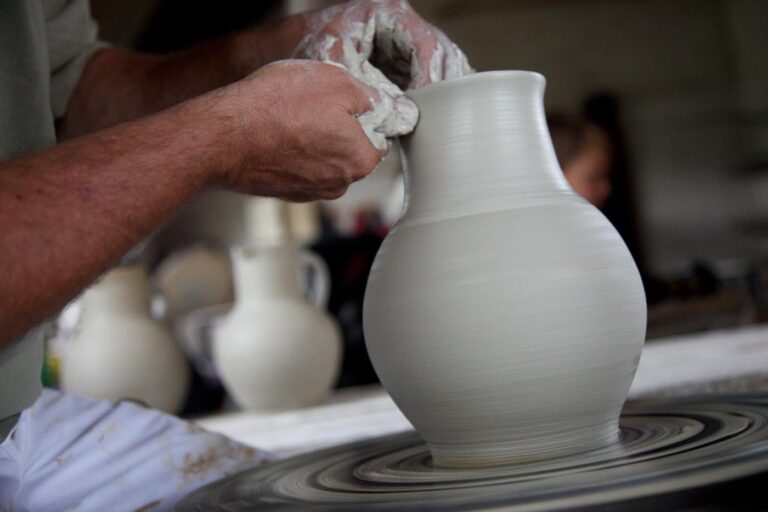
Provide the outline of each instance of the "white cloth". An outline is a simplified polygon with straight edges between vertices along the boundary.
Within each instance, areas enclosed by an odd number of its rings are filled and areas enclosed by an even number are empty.
[[[171,510],[177,501],[198,487],[233,473],[265,462],[273,458],[269,453],[255,450],[173,416],[129,402],[114,403],[46,390],[31,408],[25,410],[12,433],[0,446],[0,511],[28,512],[97,511]]]

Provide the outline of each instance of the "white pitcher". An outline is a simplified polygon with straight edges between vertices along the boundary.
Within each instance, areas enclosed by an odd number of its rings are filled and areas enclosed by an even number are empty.
[[[235,288],[235,304],[232,310],[213,330],[213,356],[221,378],[234,400],[244,408],[259,410],[289,409],[311,405],[322,401],[335,383],[339,370],[342,351],[340,333],[334,321],[323,311],[329,297],[329,279],[327,269],[321,259],[310,252],[300,251],[288,243],[279,245],[246,249],[234,249],[232,253]],[[313,304],[305,299],[300,285],[302,271],[310,267],[315,278]]]
[[[544,78],[536,73],[499,70],[437,83],[409,93],[420,109],[420,120],[413,134],[402,139],[406,180],[406,207],[402,218],[384,241],[369,277],[364,306],[364,326],[367,346],[375,369],[393,399],[427,442],[437,466],[467,466],[520,462],[597,449],[617,442],[618,418],[637,365],[645,335],[646,309],[642,284],[636,267],[622,239],[600,212],[572,191],[559,168],[546,125],[543,103]]]
[[[189,381],[189,370],[185,357],[167,330],[150,316],[150,290],[145,270],[138,266],[114,268],[84,293],[82,301],[81,327],[63,356],[61,384],[64,391],[87,396],[114,400],[134,399],[168,412],[177,412],[183,404]]]

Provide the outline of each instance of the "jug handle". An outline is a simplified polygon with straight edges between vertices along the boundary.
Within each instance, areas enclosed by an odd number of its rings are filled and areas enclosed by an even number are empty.
[[[303,268],[308,267],[312,270],[313,280],[313,284],[312,288],[313,292],[309,298],[314,305],[321,309],[325,309],[328,303],[330,294],[330,277],[328,268],[324,261],[316,254],[312,252],[302,250],[299,253],[299,260]]]

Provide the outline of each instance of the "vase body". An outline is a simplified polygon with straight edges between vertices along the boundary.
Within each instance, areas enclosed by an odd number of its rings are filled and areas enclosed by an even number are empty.
[[[185,357],[167,330],[150,315],[150,290],[144,269],[139,267],[120,267],[111,271],[84,293],[83,299],[81,325],[62,361],[62,388],[67,392],[111,400],[132,399],[141,401],[152,407],[169,412],[178,412],[184,401],[189,381],[189,370]]]
[[[421,110],[416,132],[402,139],[407,199],[403,216],[385,240],[374,262],[365,296],[364,325],[367,347],[376,371],[391,396],[429,445],[436,466],[466,466],[511,463],[559,456],[603,447],[617,441],[619,415],[633,377],[645,337],[646,302],[638,270],[622,239],[601,213],[571,190],[558,165],[546,125],[543,104],[544,78],[535,73],[509,71],[484,73],[432,85],[410,94]]]
[[[232,255],[235,285],[235,307],[213,330],[213,348],[214,362],[227,389],[233,398],[241,407],[254,410],[273,410],[297,408],[316,404],[324,400],[337,379],[341,358],[341,342],[339,330],[333,321],[323,310],[328,298],[327,271],[316,256],[299,251],[290,244],[246,250],[234,250]],[[314,275],[323,282],[314,286],[318,291],[314,305],[305,299],[299,284],[302,265],[314,265]]]

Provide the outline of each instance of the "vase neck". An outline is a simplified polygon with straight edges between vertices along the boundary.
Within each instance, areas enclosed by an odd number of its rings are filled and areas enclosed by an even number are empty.
[[[303,300],[299,283],[298,260],[295,247],[289,245],[258,249],[237,249],[232,253],[236,299],[239,304],[278,298],[297,300]]]
[[[544,78],[536,73],[511,71],[483,73],[426,87],[409,94],[419,107],[420,117],[416,130],[410,135],[401,139],[403,166],[406,177],[406,217],[409,221],[428,220],[544,203],[573,194],[558,165],[547,127],[543,104]]]
[[[146,274],[142,267],[119,267],[112,270],[85,292],[83,299],[84,314],[89,316],[118,315],[148,315],[150,311],[150,289]]]

